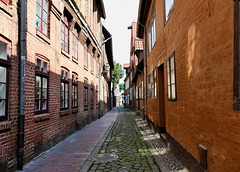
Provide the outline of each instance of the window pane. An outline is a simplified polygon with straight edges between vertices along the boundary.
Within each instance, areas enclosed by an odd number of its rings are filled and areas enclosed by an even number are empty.
[[[171,71],[174,70],[174,57],[175,56],[171,57],[170,61],[171,67]]]
[[[61,70],[61,79],[64,79],[64,72],[65,71]]]
[[[61,40],[61,47],[64,48],[64,40]]]
[[[66,90],[65,95],[65,99],[68,99],[68,92]]]
[[[64,106],[64,100],[61,100],[61,108],[65,107]]]
[[[46,0],[43,0],[43,8],[46,12],[48,8],[48,4]]]
[[[42,89],[42,99],[47,99],[47,89]]]
[[[175,71],[172,71],[171,74],[171,84],[175,83]]]
[[[68,72],[66,72],[65,75],[65,80],[68,80]]]
[[[41,87],[41,77],[37,76],[36,77],[36,87]]]
[[[35,110],[40,110],[40,100],[35,100]]]
[[[42,32],[47,35],[47,24],[43,22],[42,25]]]
[[[6,84],[0,83],[0,99],[1,99],[6,99]],[[1,101],[2,100],[0,100],[0,101]]]
[[[2,82],[6,83],[6,75],[7,69],[5,67],[1,67],[0,65],[0,82]]]
[[[41,70],[41,60],[39,59],[37,59],[37,64],[35,68],[37,70]]]
[[[47,23],[47,14],[44,10],[43,12],[43,16],[42,20],[46,23]]]
[[[65,43],[64,49],[67,51],[68,51],[68,46],[66,42]]]
[[[68,100],[66,98],[65,103],[65,108],[69,107],[68,106]]]
[[[0,100],[0,116],[5,116],[5,108],[6,108],[5,104],[5,100]]]
[[[42,103],[42,110],[46,110],[47,108],[47,100],[43,100]]]
[[[61,32],[61,39],[64,40],[64,32]]]
[[[47,67],[47,63],[45,61],[43,67],[43,72],[47,73],[48,71]]]
[[[169,61],[167,61],[167,73],[169,73]]]
[[[7,44],[0,42],[0,59],[8,60],[7,59]]]
[[[41,17],[41,7],[37,2],[36,7],[36,13],[38,17]]]
[[[171,86],[172,91],[171,89],[172,93],[172,99],[175,99],[176,98],[175,85],[175,84]]]
[[[36,27],[39,29],[41,29],[41,20],[37,15],[36,17]]]
[[[170,16],[172,9],[173,11],[173,5],[174,7],[173,3],[174,5],[174,0],[165,0],[165,10],[166,22]]]
[[[40,99],[41,97],[41,88],[35,88],[35,97],[36,99]]]
[[[42,0],[37,0],[37,4],[38,2],[41,6],[42,3]]]
[[[168,86],[168,97],[169,99],[171,95],[170,90],[170,86]]]

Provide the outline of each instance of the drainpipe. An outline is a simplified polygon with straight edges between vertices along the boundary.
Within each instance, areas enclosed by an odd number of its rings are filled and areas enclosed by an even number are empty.
[[[103,100],[102,96],[103,98],[102,93],[102,85],[101,81],[102,83],[101,79],[102,75],[103,61],[103,40],[102,36],[103,36],[102,26],[102,22],[100,22],[100,26],[101,30],[100,33],[101,37],[100,41],[101,39],[101,54],[100,59],[101,57],[100,61],[101,61],[100,65],[101,63],[99,74],[99,100],[98,105],[99,103],[98,110],[98,116],[100,120],[101,117],[101,110],[102,106],[101,105]]]
[[[25,66],[26,46],[26,0],[21,0],[21,5],[20,10],[21,14],[20,23],[20,89],[19,110],[20,108],[19,113],[18,134],[18,140],[17,159],[17,166],[18,170],[22,170],[23,169],[23,165],[24,145],[24,133],[25,113]]]

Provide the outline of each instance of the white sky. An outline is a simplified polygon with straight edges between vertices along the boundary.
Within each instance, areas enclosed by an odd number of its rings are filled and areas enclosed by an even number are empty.
[[[130,26],[133,21],[137,21],[138,9],[139,4],[139,0],[103,0],[105,8],[106,15],[106,19],[103,23],[107,30],[112,34],[113,38],[113,59],[122,65],[126,63],[129,63],[130,51],[130,42],[131,30],[128,30],[127,27]],[[120,83],[124,81],[125,75],[120,81]]]

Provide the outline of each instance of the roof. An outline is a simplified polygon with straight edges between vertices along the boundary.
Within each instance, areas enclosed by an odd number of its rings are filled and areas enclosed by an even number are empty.
[[[109,39],[109,40],[105,42],[106,53],[107,55],[108,62],[111,68],[114,69],[113,56],[112,43],[112,39]],[[104,36],[105,40],[111,37],[112,36],[104,26],[102,26]]]
[[[152,0],[140,0],[139,5],[138,14],[138,18],[137,22],[138,20],[137,31],[137,35],[139,38],[143,38],[144,27],[142,25],[146,26],[144,25],[146,25],[147,18],[149,11]],[[138,24],[140,23],[143,25]]]
[[[100,11],[100,15],[104,20],[106,17],[105,8],[102,0],[98,0],[96,1],[97,7]]]
[[[130,64],[124,64],[124,69],[128,69],[130,66]]]
[[[135,38],[135,51],[139,50],[143,50],[143,40],[139,38]]]

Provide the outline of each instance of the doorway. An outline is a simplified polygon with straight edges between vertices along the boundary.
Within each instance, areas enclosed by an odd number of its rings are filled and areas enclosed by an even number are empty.
[[[160,123],[160,133],[166,133],[165,113],[165,107],[164,90],[164,63],[158,67],[158,86],[159,90],[158,88],[159,102],[159,107]]]

